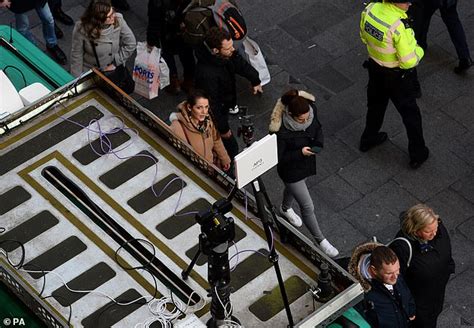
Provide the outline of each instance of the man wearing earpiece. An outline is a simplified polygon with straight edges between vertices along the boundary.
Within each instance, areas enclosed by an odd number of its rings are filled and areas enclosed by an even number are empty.
[[[235,75],[238,74],[250,81],[253,94],[263,93],[263,91],[258,73],[234,48],[232,39],[229,33],[225,30],[213,26],[209,31],[202,46],[197,48],[195,53],[198,60],[195,75],[195,87],[202,89],[210,96],[210,107],[215,117],[217,128],[221,135],[225,147],[232,160],[238,153],[238,146],[237,141],[231,131],[228,121],[229,110],[236,108],[236,82]]]

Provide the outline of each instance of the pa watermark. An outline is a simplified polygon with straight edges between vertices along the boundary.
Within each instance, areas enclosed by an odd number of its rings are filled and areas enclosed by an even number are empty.
[[[13,317],[11,318],[4,318],[2,322],[5,327],[26,326],[26,324],[24,318],[21,318]]]

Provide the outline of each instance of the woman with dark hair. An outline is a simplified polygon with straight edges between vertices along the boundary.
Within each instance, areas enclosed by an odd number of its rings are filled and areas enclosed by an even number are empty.
[[[400,261],[400,269],[403,276],[414,297],[416,305],[416,317],[411,327],[428,328],[436,328],[438,315],[442,313],[446,287],[450,276],[455,270],[455,264],[451,252],[451,244],[447,229],[434,211],[425,204],[416,204],[402,214],[402,227],[396,236],[406,238],[411,245],[410,249],[407,243],[401,240],[396,240],[389,245],[396,253]]]
[[[219,133],[216,128],[211,115],[209,107],[209,100],[207,95],[203,91],[197,90],[193,90],[188,96],[186,101],[180,103],[177,107],[179,112],[170,114],[171,129],[179,138],[191,145],[195,151],[209,162],[215,164],[220,168],[225,171],[229,170],[231,161],[229,156],[226,151]]]
[[[109,0],[92,0],[82,16],[80,21],[76,22],[73,32],[71,52],[71,75],[78,76],[83,72],[93,67],[97,67],[104,71],[114,71],[118,66],[125,65],[128,58],[132,55],[136,48],[136,38],[120,13],[116,13]]]
[[[271,122],[269,127],[270,133],[277,133],[278,159],[277,171],[285,185],[282,204],[280,208],[280,214],[297,227],[301,226],[303,222],[310,232],[320,248],[330,257],[336,257],[340,252],[325,238],[320,228],[314,212],[314,205],[306,183],[306,178],[316,174],[316,155],[323,146],[323,137],[322,128],[317,116],[317,112],[314,103],[314,96],[306,92],[292,89],[284,94],[278,101],[271,116]],[[294,200],[298,203],[302,216],[302,221],[292,208]]]

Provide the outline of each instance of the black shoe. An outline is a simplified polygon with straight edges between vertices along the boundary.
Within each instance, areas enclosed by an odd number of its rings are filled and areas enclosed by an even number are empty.
[[[46,47],[47,51],[54,60],[61,65],[65,65],[67,62],[67,58],[64,52],[60,49],[58,45],[56,45],[52,47]]]
[[[365,141],[362,137],[361,140],[359,150],[363,152],[366,152],[372,148],[383,143],[384,142],[388,139],[388,137],[387,133],[383,132],[379,132],[376,136],[369,139],[365,139]]]
[[[422,157],[418,159],[414,159],[410,160],[409,165],[412,169],[417,169],[428,159],[429,155],[429,150],[426,146],[425,149],[425,153]]]
[[[128,0],[112,0],[112,6],[117,9],[121,11],[126,11],[130,9],[130,7],[127,1]]]
[[[468,59],[460,59],[459,62],[458,66],[454,68],[454,72],[457,74],[461,74],[468,70],[472,65],[472,59],[470,58],[466,58]]]
[[[53,11],[53,16],[55,20],[60,22],[66,25],[73,25],[74,23],[74,21],[70,16],[63,12],[63,10],[59,7]]]
[[[59,28],[57,24],[56,23],[54,24],[55,34],[57,39],[61,39],[65,36],[64,35],[63,31]]]

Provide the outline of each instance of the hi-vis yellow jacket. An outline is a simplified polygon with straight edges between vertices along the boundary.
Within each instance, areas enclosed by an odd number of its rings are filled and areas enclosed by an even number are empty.
[[[392,3],[380,2],[375,3],[370,3],[361,14],[360,29],[360,36],[362,40],[367,46],[369,57],[382,66],[392,68],[398,67],[402,69],[409,69],[417,66],[424,54],[423,49],[418,45],[414,36],[414,32],[412,28],[407,28],[402,20],[407,18],[407,13]]]

